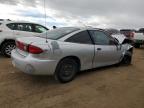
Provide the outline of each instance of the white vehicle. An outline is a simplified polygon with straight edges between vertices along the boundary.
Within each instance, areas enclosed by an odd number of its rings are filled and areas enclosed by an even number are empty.
[[[11,52],[15,47],[15,39],[21,37],[37,36],[38,36],[47,31],[49,29],[41,25],[35,23],[25,22],[19,22],[11,21],[7,20],[7,21],[0,20],[0,51],[4,56],[9,57],[10,57],[11,53]]]
[[[142,45],[144,45],[144,33],[135,33],[134,36],[134,44],[135,48],[138,48]]]
[[[16,44],[17,48],[13,50],[11,56],[13,65],[17,68],[24,72],[28,74],[37,75],[54,75],[56,79],[57,79],[61,82],[67,82],[72,80],[75,76],[77,72],[89,69],[105,66],[122,63],[127,65],[131,64],[132,56],[133,52],[133,48],[130,44],[124,43],[126,37],[117,37],[117,39],[116,39],[112,37],[102,29],[86,28],[68,27],[65,27],[56,29],[52,30],[47,31],[47,37],[46,35],[42,37],[29,37],[17,38],[16,40]]]

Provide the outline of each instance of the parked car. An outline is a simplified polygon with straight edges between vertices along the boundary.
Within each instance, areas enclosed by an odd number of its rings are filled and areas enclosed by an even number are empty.
[[[144,33],[144,28],[141,28],[137,31],[143,33]]]
[[[12,65],[19,69],[25,73],[35,75],[54,75],[57,80],[64,83],[70,81],[75,77],[76,73],[80,71],[99,67],[111,65],[120,63],[129,64],[131,63],[133,47],[127,43],[121,44],[125,39],[126,38],[120,38],[116,39],[110,36],[108,33],[101,29],[87,28],[68,27],[64,27],[62,28],[58,28],[47,32],[48,35],[44,35],[41,37],[25,37],[16,39],[16,44],[17,48],[12,51]]]
[[[0,19],[0,21],[12,21],[9,19]]]
[[[0,52],[4,55],[8,57],[10,57],[11,53],[11,52],[15,47],[15,39],[18,37],[25,37],[34,36],[38,36],[43,33],[47,31],[49,29],[39,24],[27,22],[17,22],[8,20],[6,21],[1,20],[0,23]]]
[[[134,44],[135,48],[140,48],[141,45],[144,45],[144,33],[139,32],[135,32],[137,33],[134,33]]]
[[[121,28],[120,33],[123,34],[128,38],[133,41],[134,37],[134,34],[135,30],[131,29],[122,29]]]

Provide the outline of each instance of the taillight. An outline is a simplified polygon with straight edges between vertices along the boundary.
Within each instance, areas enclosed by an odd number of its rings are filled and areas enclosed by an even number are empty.
[[[40,48],[36,46],[32,45],[28,45],[22,42],[18,41],[16,41],[16,45],[18,49],[28,52],[34,54],[39,54],[43,52],[44,51]]]
[[[28,45],[23,43],[24,42],[16,41],[16,44],[17,48],[21,49],[19,50],[27,51],[28,47]]]
[[[28,48],[28,52],[34,54],[39,54],[43,52],[44,51],[40,48],[32,45],[29,45]]]

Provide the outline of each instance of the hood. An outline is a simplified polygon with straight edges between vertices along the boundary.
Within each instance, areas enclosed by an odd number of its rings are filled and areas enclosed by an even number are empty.
[[[114,34],[116,35],[112,35],[112,37],[116,38],[119,42],[121,45],[126,38],[123,34]]]
[[[124,40],[129,39],[122,34],[116,34],[111,36],[115,38],[119,41],[120,45],[121,43],[122,45],[125,50],[128,50],[134,47],[130,44],[123,44]]]

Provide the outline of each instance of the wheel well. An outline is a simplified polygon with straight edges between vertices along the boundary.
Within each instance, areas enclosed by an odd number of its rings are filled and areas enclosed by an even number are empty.
[[[71,59],[75,60],[78,64],[79,66],[79,71],[81,68],[81,63],[79,58],[75,56],[69,56],[62,58],[59,62],[59,63],[63,60],[68,58]]]
[[[132,56],[133,52],[133,48],[130,48],[125,54],[124,56]]]
[[[14,42],[15,44],[15,40],[11,39],[6,39],[1,43],[0,47],[0,51],[4,43],[9,42]]]
[[[128,51],[132,53],[133,53],[133,48],[130,48]]]

